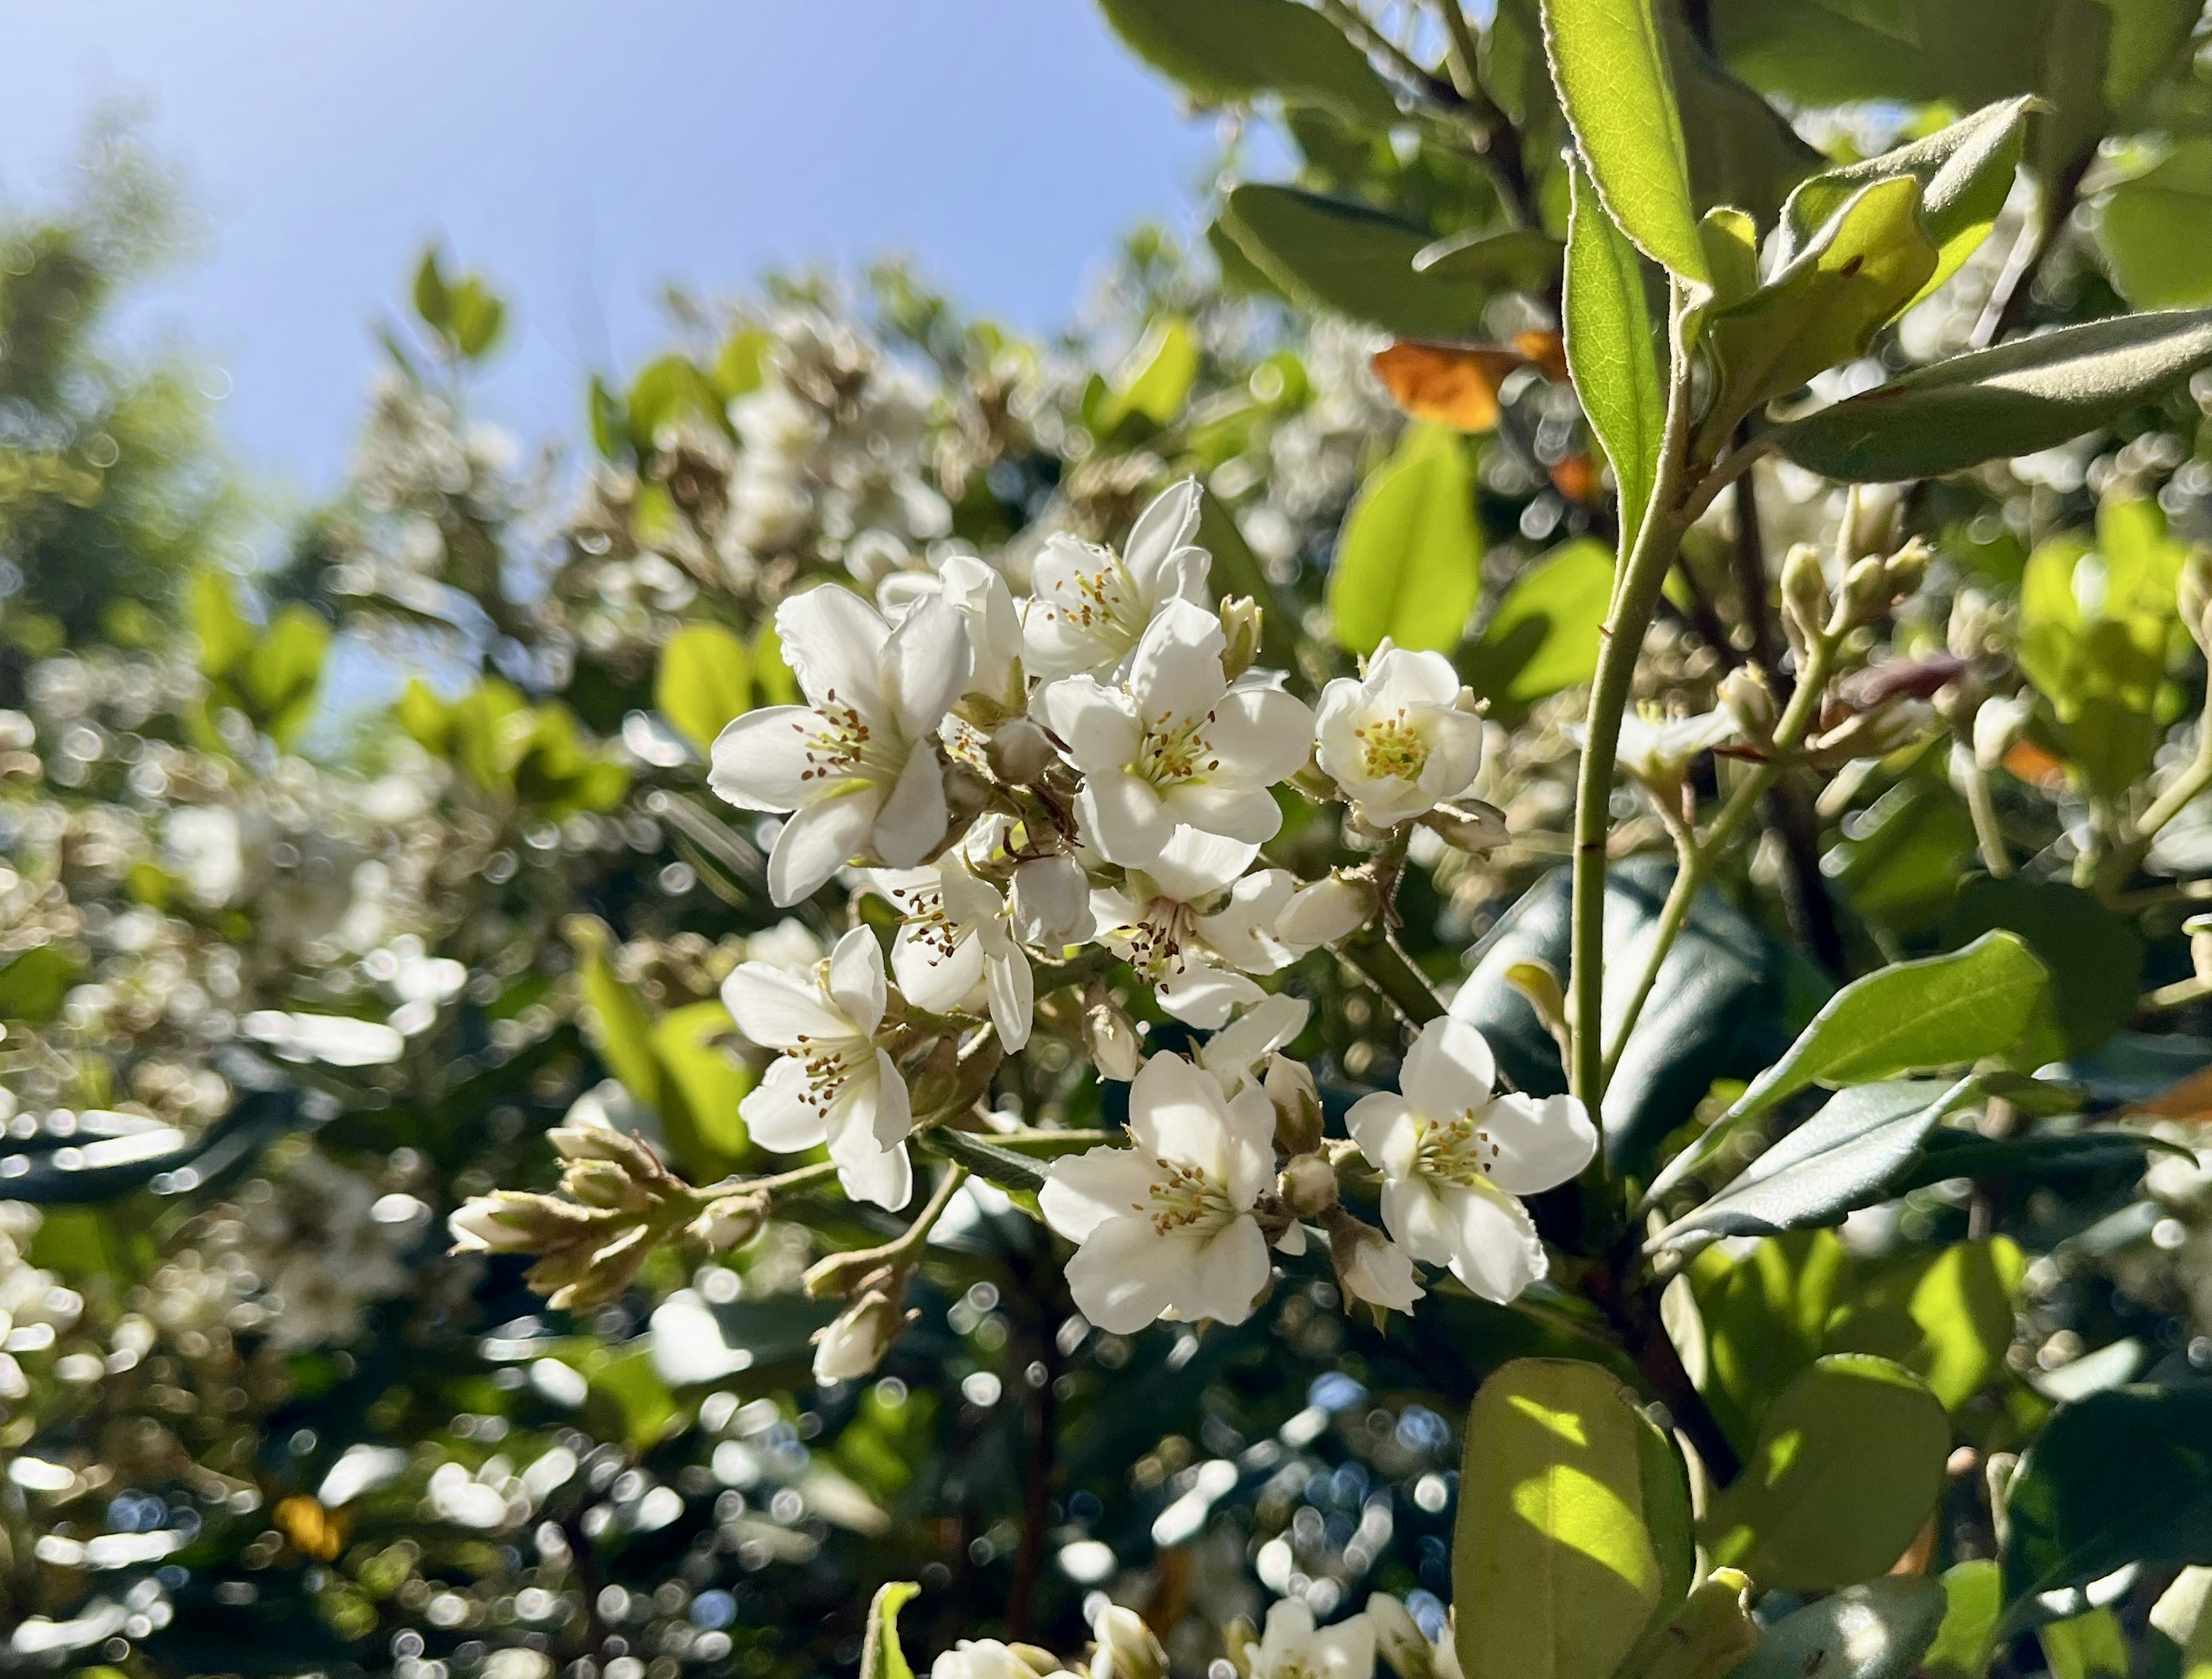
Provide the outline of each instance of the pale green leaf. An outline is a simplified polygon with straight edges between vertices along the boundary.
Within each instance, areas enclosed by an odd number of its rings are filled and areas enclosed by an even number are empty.
[[[2155,167],[2114,188],[2102,199],[2096,223],[2096,238],[2118,290],[2137,308],[2167,308],[2212,303],[2212,267],[2203,253],[2212,247],[2212,137],[2199,136],[2184,139]]]
[[[861,1652],[859,1679],[913,1679],[913,1672],[901,1646],[896,1623],[899,1610],[920,1593],[920,1585],[910,1581],[884,1584],[878,1591],[870,1604]]]
[[[1328,581],[1328,599],[1337,641],[1356,652],[1370,652],[1387,636],[1403,648],[1449,650],[1458,646],[1480,593],[1480,563],[1484,545],[1474,512],[1474,484],[1463,447],[1455,433],[1437,426],[1412,425],[1393,456],[1366,482],[1346,517]]]
[[[700,753],[706,754],[723,727],[751,708],[751,654],[744,642],[732,631],[716,624],[696,622],[678,631],[663,648],[654,682],[654,706]]]
[[[1947,1599],[1942,1621],[1935,1639],[1921,1658],[1921,1670],[1926,1679],[1983,1679],[1991,1655],[1991,1639],[2001,1607],[2002,1586],[1998,1564],[1984,1557],[1956,1563],[1941,1576]]]
[[[1364,205],[1273,184],[1247,183],[1230,192],[1218,223],[1243,252],[1274,284],[1295,299],[1382,327],[1403,338],[1454,340],[1482,336],[1491,288],[1416,270],[1414,262],[1432,243],[1425,229]]]
[[[1574,167],[1563,299],[1566,357],[1577,396],[1613,469],[1619,490],[1622,549],[1632,543],[1656,479],[1667,401],[1638,258],[1597,200],[1586,173]]]
[[[1155,319],[1111,380],[1106,398],[1097,415],[1097,430],[1109,435],[1127,418],[1138,416],[1155,428],[1169,424],[1181,411],[1196,380],[1200,368],[1200,351],[1195,336],[1187,320],[1170,315]]]
[[[1595,671],[1614,574],[1614,557],[1603,544],[1585,537],[1560,544],[1516,578],[1462,661],[1462,673],[1480,697],[1520,707],[1589,681]]]
[[[660,1066],[663,1117],[673,1147],[687,1168],[711,1173],[743,1157],[749,1147],[749,1134],[738,1106],[757,1082],[752,1070],[713,1040],[734,1028],[727,1009],[719,1000],[710,999],[669,1009],[653,1027],[653,1045]],[[694,1165],[695,1158],[704,1158],[704,1165]]]
[[[2051,1679],[2130,1679],[2134,1669],[2129,1646],[2118,1619],[2110,1609],[2101,1608],[2039,1628],[2038,1634]]]

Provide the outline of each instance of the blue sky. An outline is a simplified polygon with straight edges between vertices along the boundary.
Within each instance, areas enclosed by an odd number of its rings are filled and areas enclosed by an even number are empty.
[[[9,6],[0,71],[0,190],[13,202],[50,195],[67,177],[87,114],[106,102],[141,102],[155,149],[183,168],[208,228],[208,252],[134,310],[133,330],[180,336],[230,373],[222,423],[246,465],[301,496],[328,493],[342,470],[374,360],[369,324],[403,295],[416,252],[430,237],[501,284],[514,309],[508,340],[484,393],[491,412],[527,435],[580,434],[583,380],[590,370],[632,368],[661,342],[654,296],[664,279],[728,289],[764,267],[903,252],[971,307],[1038,331],[1071,318],[1116,233],[1146,216],[1184,219],[1213,137],[1111,38],[1086,0],[71,0],[65,6]]]

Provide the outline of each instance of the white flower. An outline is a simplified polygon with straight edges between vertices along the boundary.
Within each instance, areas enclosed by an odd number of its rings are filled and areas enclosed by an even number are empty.
[[[1215,1032],[1195,1051],[1198,1063],[1228,1092],[1233,1096],[1254,1082],[1267,1062],[1304,1029],[1311,1005],[1297,996],[1264,994],[1250,981],[1240,976],[1222,976],[1223,988],[1243,987],[1232,1002],[1245,1012]]]
[[[1040,1669],[1009,1646],[995,1639],[963,1640],[938,1656],[931,1669],[931,1679],[1040,1679],[1059,1670],[1057,1663]]]
[[[1187,828],[1179,830],[1149,867],[1128,871],[1125,888],[1099,887],[1090,895],[1095,939],[1155,985],[1162,1007],[1186,1022],[1211,1031],[1224,1024],[1232,1007],[1259,995],[1249,983],[1223,985],[1231,971],[1251,973],[1275,972],[1304,952],[1282,940],[1274,931],[1297,891],[1296,879],[1282,869],[1243,873],[1256,855],[1257,847]]]
[[[1480,763],[1483,722],[1472,709],[1460,708],[1464,690],[1450,660],[1439,652],[1400,649],[1385,640],[1366,663],[1363,678],[1335,678],[1324,688],[1316,713],[1317,755],[1322,766],[1352,800],[1357,816],[1375,827],[1389,827],[1419,816],[1439,803],[1465,793],[1474,782]]]
[[[1261,1643],[1252,1653],[1250,1679],[1372,1679],[1376,1642],[1373,1625],[1364,1614],[1354,1615],[1331,1627],[1316,1630],[1311,1609],[1302,1601],[1285,1598],[1269,1608]]]
[[[167,818],[165,836],[168,851],[191,897],[203,907],[217,908],[231,903],[245,881],[245,858],[240,819],[234,811],[221,806],[184,806],[173,809]]]
[[[956,862],[938,868],[880,874],[878,882],[905,917],[895,938],[890,962],[901,990],[910,1002],[936,1013],[958,1010],[982,986],[1000,1043],[1009,1053],[1020,1050],[1029,1039],[1033,1021],[1034,979],[1028,958],[1013,940],[1006,903],[996,888]]]
[[[1042,688],[1036,701],[1040,715],[1086,780],[1077,805],[1085,830],[1109,861],[1140,867],[1158,858],[1180,824],[1257,845],[1279,830],[1281,815],[1267,788],[1298,770],[1309,756],[1312,717],[1304,704],[1281,690],[1248,678],[1231,686],[1221,662],[1225,641],[1218,617],[1179,598],[1168,601],[1146,630],[1130,661],[1127,686],[1107,687],[1088,675],[1068,678]]]
[[[813,976],[799,976],[761,963],[743,963],[724,982],[721,997],[741,1031],[754,1042],[784,1051],[739,1105],[754,1141],[775,1153],[794,1153],[826,1143],[847,1195],[890,1208],[902,1208],[912,1194],[912,1170],[904,1141],[912,1122],[908,1090],[890,1054],[874,1041],[888,1001],[883,955],[872,931],[860,928],[844,935]]]
[[[1520,1197],[1553,1188],[1577,1175],[1594,1155],[1597,1135],[1579,1100],[1494,1093],[1495,1070],[1490,1049],[1480,1032],[1464,1022],[1447,1018],[1423,1027],[1401,1069],[1401,1094],[1377,1092],[1353,1104],[1347,1126],[1365,1158],[1384,1173],[1382,1208],[1389,1232],[1417,1261],[1445,1265],[1473,1291],[1494,1303],[1508,1303],[1546,1272],[1547,1256]]]
[[[1684,774],[1698,754],[1732,738],[1739,730],[1734,717],[1723,710],[1692,716],[1670,716],[1646,706],[1629,709],[1622,716],[1616,761],[1621,770],[1646,788],[1671,810],[1679,802]]]
[[[934,572],[897,571],[884,580],[878,590],[878,599],[887,617],[896,624],[928,599],[941,599],[956,611],[967,634],[974,660],[965,692],[994,701],[1007,710],[1018,710],[1021,705],[1024,641],[1021,615],[1002,571],[973,554],[954,554]]]
[[[1097,1646],[1091,1666],[1091,1679],[1165,1679],[1168,1664],[1164,1651],[1140,1616],[1133,1610],[1108,1601],[1101,1604],[1092,1617],[1091,1630]]]
[[[893,630],[866,603],[842,587],[824,585],[784,602],[775,617],[783,650],[810,704],[758,709],[729,722],[714,745],[709,783],[717,795],[744,809],[791,812],[768,861],[770,893],[777,905],[793,903],[814,892],[848,859],[866,850],[888,867],[908,867],[923,861],[943,841],[948,819],[936,733],[966,683],[971,659],[957,611],[942,600],[925,602]]]
[[[1060,855],[1024,860],[1015,866],[1010,884],[1009,902],[1016,933],[1023,943],[1055,953],[1091,938],[1095,928],[1089,882],[1079,861],[1073,855]]]
[[[1203,606],[1210,556],[1191,544],[1200,524],[1200,496],[1196,479],[1184,479],[1160,496],[1135,522],[1123,556],[1060,532],[1049,538],[1031,567],[1032,594],[1023,614],[1026,665],[1030,674],[1046,680],[1081,673],[1110,677],[1117,672],[1165,601],[1178,599]]]
[[[1111,1333],[1131,1333],[1161,1317],[1242,1323],[1271,1275],[1267,1243],[1250,1210],[1272,1177],[1273,1110],[1256,1086],[1227,1099],[1215,1080],[1177,1055],[1163,1054],[1146,1062],[1130,1088],[1130,1148],[1101,1147],[1055,1161],[1040,1197],[1043,1214],[1054,1231],[1081,1245],[1066,1272],[1077,1305],[1090,1321]]]
[[[295,1062],[319,1062],[331,1066],[353,1067],[382,1065],[398,1061],[406,1047],[404,1035],[387,1025],[347,1017],[262,1010],[250,1013],[239,1023],[242,1034],[267,1046],[282,1059]]]
[[[1425,1293],[1419,1282],[1411,1257],[1402,1249],[1370,1226],[1346,1215],[1331,1230],[1332,1252],[1340,1281],[1351,1298],[1383,1309],[1409,1313]]]

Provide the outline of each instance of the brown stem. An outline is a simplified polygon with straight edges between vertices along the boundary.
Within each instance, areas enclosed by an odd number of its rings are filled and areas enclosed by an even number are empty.
[[[1741,1466],[1738,1455],[1686,1372],[1660,1316],[1656,1293],[1621,1285],[1620,1279],[1633,1264],[1635,1250],[1632,1236],[1620,1259],[1595,1265],[1587,1280],[1587,1291],[1618,1334],[1653,1395],[1666,1406],[1673,1421],[1693,1445],[1716,1485],[1724,1485],[1736,1477]]]

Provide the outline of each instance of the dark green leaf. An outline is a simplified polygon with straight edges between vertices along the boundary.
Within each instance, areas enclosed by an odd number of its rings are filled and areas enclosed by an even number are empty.
[[[1328,597],[1336,640],[1354,652],[1371,652],[1386,636],[1401,647],[1449,651],[1458,647],[1480,593],[1483,541],[1474,511],[1474,486],[1464,447],[1456,434],[1443,427],[1410,425],[1394,455],[1368,479],[1347,514],[1329,574]]]
[[[1399,119],[1395,102],[1360,52],[1319,13],[1290,0],[1101,0],[1101,7],[1115,32],[1138,55],[1204,99],[1243,101],[1267,93],[1325,106],[1347,119],[1384,127]]]
[[[1586,173],[1574,167],[1563,303],[1565,325],[1565,352],[1576,390],[1594,430],[1613,467],[1619,490],[1622,548],[1632,543],[1656,478],[1666,399],[1637,252],[1596,201]]]
[[[2049,999],[2061,1042],[2051,1059],[2087,1052],[2127,1024],[2137,1007],[2145,946],[2135,926],[2108,910],[2088,892],[2063,882],[1978,877],[1964,884],[1943,928],[1943,943],[1958,948],[1991,929],[2004,928],[2020,935],[2051,972]]]
[[[1432,242],[1425,229],[1363,205],[1277,185],[1249,183],[1234,188],[1224,205],[1219,223],[1249,258],[1285,293],[1310,304],[1382,327],[1400,337],[1451,340],[1481,336],[1490,289],[1415,271],[1414,261]]]
[[[1780,447],[1798,465],[1828,477],[1862,482],[1899,481],[1958,471],[1987,460],[2035,453],[2110,423],[2212,361],[2212,311],[2137,314],[2063,329],[1928,367],[1778,428]]]
[[[1475,283],[1492,289],[1541,291],[1559,277],[1565,250],[1561,241],[1548,233],[1534,228],[1510,228],[1501,231],[1480,231],[1452,236],[1424,248],[1413,260],[1416,271],[1437,279]]]
[[[1945,1591],[1935,1582],[1920,1576],[1901,1575],[1856,1585],[1784,1616],[1766,1629],[1756,1653],[1734,1670],[1728,1679],[1803,1679],[1816,1673],[1822,1679],[1904,1679],[1936,1638],[1945,1614]]]
[[[1970,1131],[1940,1128],[1929,1137],[1919,1159],[1894,1183],[1894,1193],[1900,1195],[1950,1179],[2018,1178],[2046,1181],[2114,1171],[2141,1172],[2150,1152],[2163,1152],[2158,1140],[2142,1133],[2107,1129],[1989,1140]]]
[[[1000,1189],[1013,1192],[1036,1192],[1044,1185],[1045,1171],[1030,1158],[993,1143],[972,1133],[940,1126],[920,1134],[916,1140],[921,1146],[960,1165]]]
[[[426,249],[418,265],[413,286],[413,303],[418,317],[428,325],[442,333],[450,329],[452,304],[450,289],[443,276],[438,252],[434,246]]]

